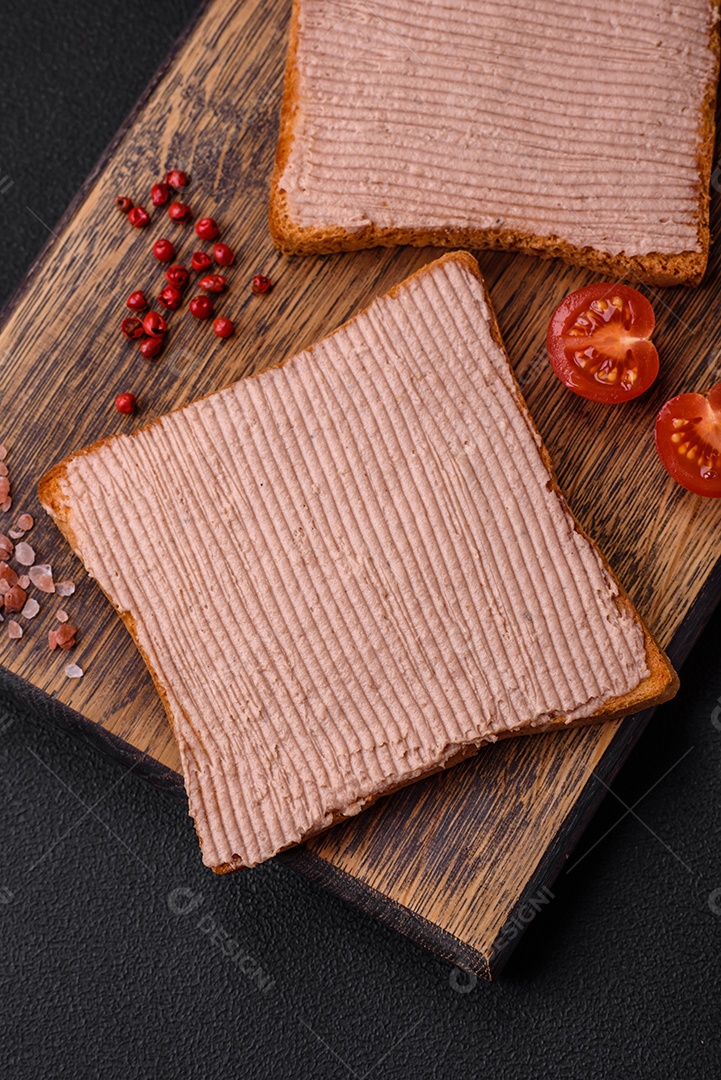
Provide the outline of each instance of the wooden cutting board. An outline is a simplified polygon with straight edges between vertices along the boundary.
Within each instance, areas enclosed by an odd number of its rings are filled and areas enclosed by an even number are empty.
[[[39,519],[30,537],[39,559],[79,585],[70,601],[48,598],[20,642],[0,633],[4,693],[91,738],[157,782],[180,787],[178,754],[150,678],[125,629],[42,512],[35,496],[36,479],[61,457],[102,436],[128,429],[302,349],[439,253],[410,248],[314,258],[284,258],[273,250],[266,225],[266,200],[275,144],[289,9],[288,0],[255,0],[232,5],[218,1],[205,6],[57,227],[48,222],[49,244],[9,304],[0,336],[0,440],[7,444],[14,505],[0,520],[4,532],[24,510]],[[443,774],[413,786],[281,858],[356,905],[471,971],[489,977],[497,972],[598,802],[648,717],[612,725],[508,741]],[[574,511],[605,553],[660,640],[680,663],[721,594],[719,543],[721,504],[687,495],[666,476],[652,451],[653,418],[663,401],[678,390],[705,387],[721,378],[719,274],[720,245],[705,284],[697,290],[645,290],[655,306],[662,373],[652,393],[623,408],[600,408],[566,393],[549,372],[543,345],[548,316],[564,295],[594,279],[588,272],[509,254],[481,252],[479,257],[515,369]],[[188,196],[196,216],[215,215],[239,257],[221,310],[237,321],[238,335],[224,343],[182,311],[173,315],[168,350],[151,364],[118,333],[125,297],[137,287],[156,295],[164,275],[149,250],[158,235],[172,237],[184,262],[196,246],[192,226],[173,225],[157,210],[149,230],[133,230],[112,205],[118,193],[148,203],[149,185],[176,164],[193,174]],[[61,602],[82,630],[73,658],[86,670],[80,682],[64,677],[68,655],[48,652],[45,635]],[[112,407],[116,392],[135,391],[142,405],[135,419],[121,418]],[[257,271],[269,274],[276,285],[264,298],[251,295],[248,282]]]

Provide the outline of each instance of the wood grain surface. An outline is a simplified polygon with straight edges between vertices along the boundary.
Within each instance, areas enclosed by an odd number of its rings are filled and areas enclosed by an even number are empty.
[[[129,428],[299,351],[440,252],[407,248],[293,259],[274,252],[267,229],[267,192],[273,161],[290,4],[287,0],[205,5],[191,31],[138,107],[59,226],[47,221],[50,243],[9,305],[0,336],[0,440],[7,445],[14,506],[0,522],[2,532],[25,510],[39,520],[30,537],[39,561],[52,563],[56,578],[72,577],[79,586],[70,601],[48,598],[20,642],[0,631],[0,655],[5,687],[47,715],[87,733],[158,779],[178,784],[179,760],[158,695],[123,625],[37,505],[36,480],[62,457],[97,438]],[[647,718],[610,725],[509,741],[440,776],[415,785],[282,858],[369,912],[480,975],[495,975],[517,939],[529,905],[551,879]],[[602,408],[566,393],[550,373],[543,348],[548,315],[566,293],[595,279],[590,272],[505,253],[478,253],[512,361],[573,510],[607,556],[659,640],[680,660],[720,594],[719,535],[721,504],[682,492],[663,472],[652,449],[653,419],[664,399],[683,389],[705,388],[721,378],[719,249],[715,246],[705,283],[698,289],[644,290],[655,306],[662,375],[649,395],[622,408]],[[138,287],[156,296],[164,274],[149,252],[159,235],[171,237],[183,262],[198,246],[192,227],[173,224],[157,209],[148,230],[134,230],[112,206],[117,193],[148,203],[150,185],[176,164],[193,174],[187,196],[196,216],[214,215],[238,254],[231,287],[216,309],[236,320],[237,336],[224,342],[182,310],[172,315],[168,347],[160,360],[149,363],[118,333],[127,294]],[[61,602],[81,629],[73,658],[87,673],[77,682],[64,677],[68,654],[49,653],[45,638]],[[113,397],[126,389],[136,393],[142,407],[131,421],[114,412]],[[271,275],[275,288],[263,298],[251,295],[248,282],[257,271]],[[712,232],[718,226],[718,195],[712,193]],[[43,221],[42,207],[26,210]]]

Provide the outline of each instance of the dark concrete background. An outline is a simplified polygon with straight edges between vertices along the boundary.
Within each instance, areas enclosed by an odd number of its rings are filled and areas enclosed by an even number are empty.
[[[350,909],[276,864],[220,880],[203,868],[185,808],[60,731],[0,709],[2,996],[0,1000],[0,1074],[4,1077],[204,1078],[493,1077],[717,1077],[721,1074],[719,968],[721,932],[721,665],[717,614],[685,667],[680,697],[659,711],[553,891],[556,897],[531,926],[498,985],[471,984],[440,960]],[[7,297],[47,237],[27,206],[46,222],[56,221],[196,6],[192,0],[54,3],[29,0],[3,5],[0,26],[0,295]]]

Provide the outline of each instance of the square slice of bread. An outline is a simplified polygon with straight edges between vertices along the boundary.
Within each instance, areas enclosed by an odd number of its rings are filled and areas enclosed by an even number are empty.
[[[706,267],[709,244],[709,197],[718,61],[718,0],[518,0],[513,4],[485,0],[294,0],[276,163],[271,187],[270,228],[276,245],[287,253],[308,254],[403,244],[501,248],[563,259],[610,276],[658,284],[699,283]]]
[[[476,262],[467,253],[454,253],[428,265],[316,345],[257,377],[240,381],[129,434],[111,437],[61,462],[39,482],[40,499],[127,624],[152,673],[178,741],[190,806],[206,863],[219,872],[256,864],[362,808],[377,797],[441,768],[501,737],[617,717],[672,696],[677,678],[598,551],[577,525],[554,481],[548,457],[517,387]]]

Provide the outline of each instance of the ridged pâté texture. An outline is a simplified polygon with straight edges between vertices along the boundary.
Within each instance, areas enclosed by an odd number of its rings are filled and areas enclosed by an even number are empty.
[[[328,337],[280,366],[175,411],[130,435],[115,436],[64,461],[40,482],[40,498],[125,620],[152,671],[178,740],[189,802],[206,863],[220,872],[261,862],[390,791],[507,735],[618,715],[675,691],[675,676],[595,547],[578,528],[553,480],[548,459],[518,391],[475,260],[459,252],[426,266]]]
[[[635,0],[520,0],[512,4],[486,0],[371,0],[357,6],[336,0],[294,0],[278,149],[271,194],[270,225],[276,244],[287,253],[309,254],[397,244],[497,247],[562,258],[605,274],[658,284],[699,283],[706,265],[709,245],[709,198],[719,46],[717,0]]]

